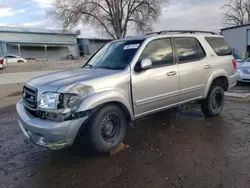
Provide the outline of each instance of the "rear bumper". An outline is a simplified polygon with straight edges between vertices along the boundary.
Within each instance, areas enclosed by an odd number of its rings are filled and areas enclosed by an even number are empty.
[[[238,73],[237,77],[238,75],[238,79],[236,79],[240,82],[250,82],[250,74],[244,74],[241,72],[242,73]]]
[[[39,118],[36,118],[29,114],[26,110],[22,101],[21,101],[17,103],[16,107],[18,115],[18,121],[21,129],[24,134],[29,140],[38,145],[41,146],[54,150],[59,150],[63,148],[68,147],[72,145],[78,132],[78,131],[82,125],[87,119],[89,117],[84,117],[77,119],[72,120],[63,122],[55,122],[47,120],[43,120]]]

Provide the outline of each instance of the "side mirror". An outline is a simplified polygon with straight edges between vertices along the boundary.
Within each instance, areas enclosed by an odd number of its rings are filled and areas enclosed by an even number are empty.
[[[148,59],[142,59],[140,63],[141,69],[144,70],[150,69],[152,67],[152,63],[151,59],[147,58]]]

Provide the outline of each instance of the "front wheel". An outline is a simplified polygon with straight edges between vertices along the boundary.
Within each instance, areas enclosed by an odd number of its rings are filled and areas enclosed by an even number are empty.
[[[89,125],[87,125],[86,140],[89,144],[90,148],[96,152],[101,153],[108,152],[118,147],[123,141],[126,134],[127,124],[127,122],[126,117],[124,113],[118,106],[114,105],[107,105],[109,106],[105,106],[100,109],[92,116],[90,120]]]
[[[213,86],[209,92],[207,98],[205,99],[201,102],[201,109],[204,114],[209,117],[211,117],[216,116],[220,114],[224,106],[225,98],[224,91],[222,87],[218,86]]]

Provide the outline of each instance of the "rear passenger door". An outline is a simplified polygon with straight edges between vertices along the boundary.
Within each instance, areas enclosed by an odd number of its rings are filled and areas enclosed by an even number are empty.
[[[179,100],[182,104],[182,102],[187,102],[191,100],[202,98],[204,89],[206,82],[206,80],[211,71],[211,66],[206,59],[206,54],[204,50],[201,45],[196,38],[192,37],[181,37],[179,38],[174,38],[175,48],[177,56],[177,60],[180,73],[180,96]]]

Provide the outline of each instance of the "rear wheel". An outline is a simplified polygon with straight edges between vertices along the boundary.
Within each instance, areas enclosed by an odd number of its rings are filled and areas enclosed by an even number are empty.
[[[225,98],[224,91],[222,87],[218,86],[212,86],[212,87],[209,92],[207,98],[202,101],[201,104],[201,109],[204,114],[209,117],[211,117],[216,116],[220,114],[224,106]]]
[[[24,61],[22,60],[18,60],[17,63],[24,63]]]
[[[114,149],[120,145],[123,141],[126,134],[127,122],[126,117],[124,113],[118,106],[114,105],[109,105],[103,107],[94,114],[91,118],[88,127],[87,125],[86,139],[88,143],[90,148],[96,152],[102,153],[104,152],[108,152]]]

